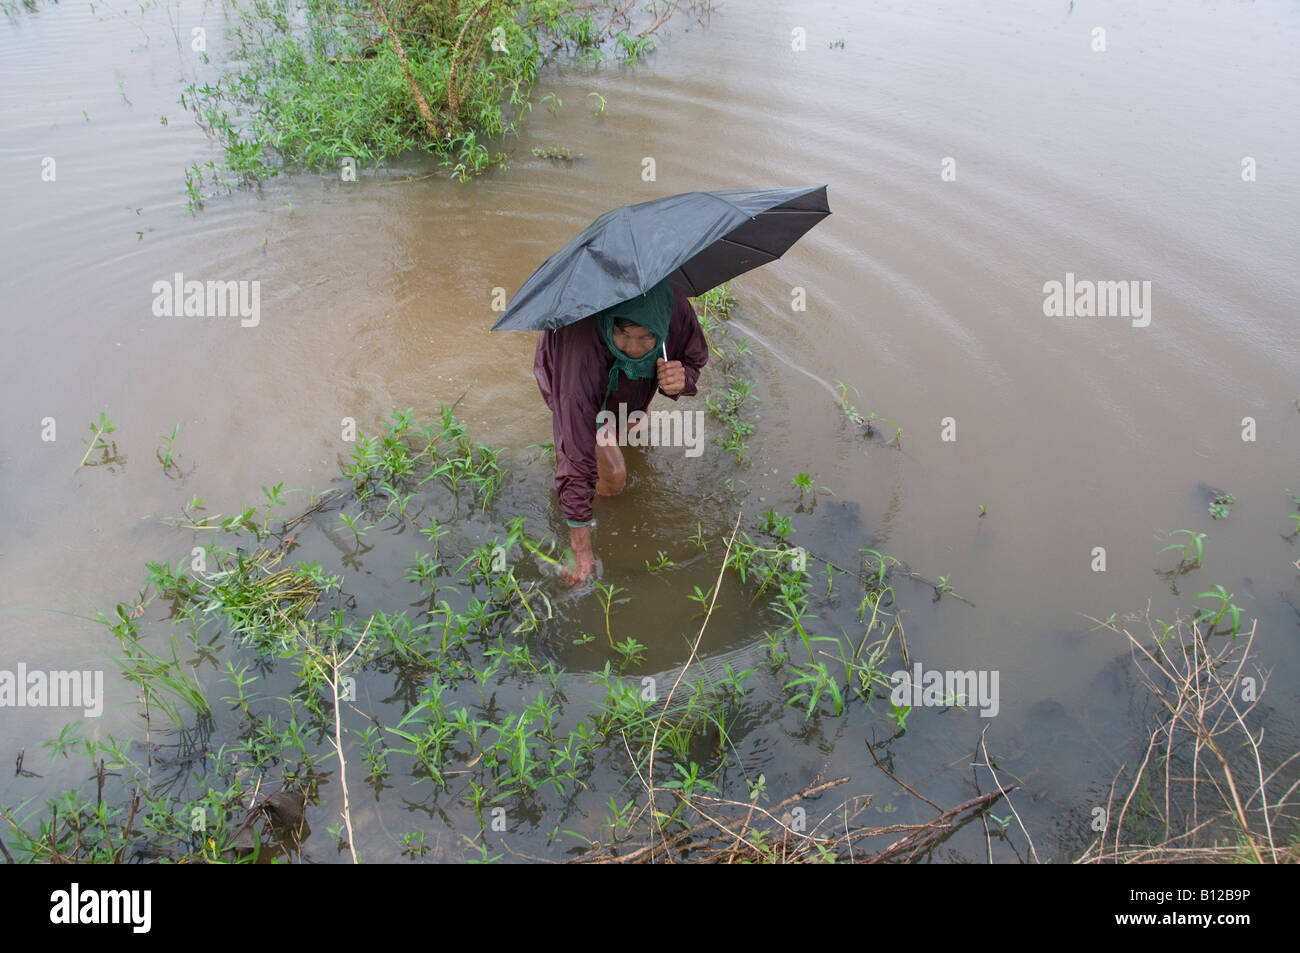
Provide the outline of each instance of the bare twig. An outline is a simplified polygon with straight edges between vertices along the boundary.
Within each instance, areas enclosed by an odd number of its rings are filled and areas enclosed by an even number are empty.
[[[353,864],[358,864],[359,860],[355,848],[355,840],[350,811],[350,799],[346,774],[346,765],[342,743],[341,710],[339,690],[339,673],[351,660],[363,643],[374,620],[373,614],[368,621],[365,629],[349,653],[340,661],[337,646],[331,644],[328,673],[322,663],[324,654],[304,635],[299,632],[312,663],[329,684],[333,695],[335,728],[332,743],[338,757],[343,803],[343,817],[348,836],[348,845]]]
[[[672,697],[689,667],[693,663],[705,629],[715,606],[731,549],[737,534],[742,511],[738,511],[732,533],[713,588],[713,595],[707,612],[687,661],[679,673],[665,701],[664,708],[656,722],[652,738],[646,775],[648,783],[648,800],[651,820],[657,823],[657,816],[654,809],[654,761],[658,736],[663,720],[670,708]]]

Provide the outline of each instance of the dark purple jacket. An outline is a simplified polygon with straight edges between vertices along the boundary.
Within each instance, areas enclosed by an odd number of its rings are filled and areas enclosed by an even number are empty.
[[[533,370],[543,397],[552,414],[556,462],[555,483],[562,513],[570,523],[588,523],[592,518],[592,502],[598,475],[595,450],[596,422],[614,359],[599,334],[594,320],[587,318],[559,329],[540,332]],[[695,396],[699,372],[707,362],[709,350],[695,311],[686,294],[674,287],[674,306],[667,339],[668,361],[682,361],[686,385],[679,396]],[[611,391],[604,407],[617,415],[620,401],[627,403],[627,414],[647,408],[656,391],[661,394],[655,379],[630,380],[620,373],[618,386]]]

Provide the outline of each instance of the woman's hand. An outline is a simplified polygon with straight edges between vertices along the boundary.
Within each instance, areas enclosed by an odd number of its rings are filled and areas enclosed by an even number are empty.
[[[595,570],[594,554],[591,547],[589,526],[570,528],[570,539],[575,565],[565,570],[562,575],[563,582],[570,587],[576,586],[590,576]]]
[[[657,360],[656,367],[659,387],[667,394],[671,396],[681,393],[686,385],[686,378],[682,361],[665,361],[662,357]]]

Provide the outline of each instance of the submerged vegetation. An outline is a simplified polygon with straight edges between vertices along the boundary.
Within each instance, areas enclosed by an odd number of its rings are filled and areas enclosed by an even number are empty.
[[[263,180],[288,165],[349,176],[409,151],[433,155],[461,182],[507,162],[506,153],[489,151],[488,142],[514,131],[528,109],[540,66],[560,49],[585,62],[598,62],[608,54],[633,66],[653,49],[653,36],[673,13],[688,6],[679,0],[655,0],[646,11],[618,10],[587,0],[375,0],[262,0],[230,9],[235,20],[229,61],[240,66],[210,81],[194,80],[181,95],[180,102],[225,149],[225,166],[194,164],[185,172],[191,210],[203,205],[203,185],[244,185]],[[688,5],[699,16],[709,9],[706,0]],[[545,98],[552,113],[561,105],[553,94]],[[604,114],[606,100],[593,93],[600,101],[593,115]]]
[[[894,558],[867,548],[856,567],[843,568],[793,544],[795,521],[771,506],[756,523],[717,538],[698,522],[693,555],[645,561],[643,580],[672,577],[699,609],[688,625],[699,627],[686,666],[666,672],[645,669],[648,646],[619,629],[620,615],[646,597],[635,576],[593,586],[600,612],[586,633],[556,608],[557,544],[513,511],[504,452],[475,440],[448,406],[431,422],[397,410],[379,433],[359,436],[340,468],[340,486],[307,496],[307,507],[288,519],[284,484],[261,488],[264,502],[229,515],[208,514],[197,496],[170,523],[199,542],[184,561],[150,561],[140,593],[97,619],[115,638],[117,663],[138,694],[144,738],[88,736],[72,724],[50,746],[53,756],[86,760],[94,786],[2,809],[9,850],[22,860],[70,862],[147,860],[241,862],[299,857],[316,826],[344,860],[492,860],[502,856],[501,833],[527,831],[557,853],[594,860],[652,858],[667,845],[674,855],[710,859],[718,842],[700,826],[721,820],[728,802],[747,806],[741,843],[745,860],[844,860],[887,832],[854,821],[871,797],[854,794],[832,831],[772,828],[766,779],[746,766],[747,725],[776,721],[794,736],[857,708],[888,738],[904,730],[907,711],[887,704],[887,664],[908,654],[895,580],[918,578]],[[722,591],[737,587],[767,649],[760,668],[698,655],[700,642]],[[725,288],[699,299],[699,312],[717,354],[728,297]],[[935,819],[937,825],[972,819],[1003,795],[1001,789]],[[744,344],[721,367],[727,393],[748,395],[748,382],[733,370]],[[824,491],[811,476],[791,483],[791,499]],[[743,427],[734,427],[723,460],[743,458]],[[710,404],[737,420],[744,399]],[[412,830],[392,830],[404,801]],[[579,669],[566,671],[557,660],[577,652]],[[175,430],[158,457],[168,467]],[[703,569],[713,583],[690,586]],[[922,851],[925,824],[911,843]]]
[[[991,786],[949,809],[930,801],[896,775],[889,744],[941,716],[961,717],[973,700],[950,691],[926,714],[892,691],[894,670],[911,664],[904,602],[928,591],[971,605],[943,575],[933,580],[869,545],[836,562],[800,543],[794,515],[830,492],[813,473],[798,473],[761,515],[720,527],[697,519],[694,532],[624,574],[570,594],[555,584],[565,562],[551,533],[518,514],[535,489],[509,478],[510,455],[481,443],[446,405],[433,420],[396,410],[378,433],[359,435],[326,493],[262,486],[262,503],[211,515],[197,495],[169,523],[185,535],[186,559],[149,561],[140,592],[96,619],[113,636],[113,660],[135,693],[144,731],[124,738],[71,724],[46,744],[52,757],[84,761],[88,781],[51,799],[38,793],[0,811],[0,850],[17,860],[42,862],[261,862],[298,859],[364,861],[497,860],[509,853],[593,862],[800,862],[921,860],[966,825],[989,846],[1023,836],[1030,859],[1039,855],[1013,804],[1002,818],[989,810],[1014,790],[980,738],[970,762]],[[1253,741],[1231,748],[1224,732],[1245,726],[1261,683],[1241,709],[1231,694],[1255,628],[1236,657],[1242,610],[1222,585],[1210,585],[1194,598],[1192,618],[1164,623],[1151,646],[1133,640],[1166,713],[1122,803],[1106,805],[1107,828],[1084,860],[1146,859],[1152,851],[1228,851],[1221,859],[1278,860],[1294,854],[1296,819],[1272,788],[1290,779]],[[807,743],[851,718],[890,793],[908,793],[908,821],[873,827],[864,811],[897,811],[868,785],[810,816],[811,800],[850,779],[783,775],[779,792],[766,746],[774,733]],[[752,382],[742,375],[748,348],[726,339],[730,297],[725,286],[696,300],[715,363],[707,404],[730,428],[717,459],[733,470],[746,460]],[[754,633],[754,650],[735,655],[700,653],[703,636],[720,602],[734,624]],[[625,630],[633,612],[670,613],[663,586],[691,604],[653,648]],[[1156,811],[1146,775],[1172,767],[1166,790],[1192,778],[1188,796]],[[1201,569],[1207,536],[1179,531],[1177,576]],[[646,661],[677,639],[688,654],[665,672]],[[175,427],[156,453],[165,475],[174,465]],[[516,464],[550,472],[546,454],[529,447]],[[39,778],[32,759],[19,752],[20,777]],[[1232,793],[1223,811],[1211,810],[1211,794]],[[307,505],[291,517],[289,500],[301,492]],[[1114,614],[1095,628],[1120,633]],[[101,415],[91,449],[112,422]]]
[[[668,838],[692,828],[694,799],[763,783],[742,769],[736,737],[755,677],[774,680],[799,723],[876,703],[890,646],[904,639],[889,570],[898,562],[871,550],[859,575],[826,565],[826,585],[817,584],[807,555],[789,545],[792,520],[769,510],[756,538],[736,526],[712,557],[701,527],[699,562],[714,564],[719,581],[696,595],[707,625],[724,571],[732,570],[769,626],[767,672],[694,658],[662,697],[653,674],[624,676],[644,661],[645,644],[617,634],[618,607],[637,597],[627,586],[597,585],[602,622],[609,655],[586,675],[564,672],[546,653],[566,632],[544,584],[557,567],[552,544],[528,536],[524,517],[501,518],[495,506],[505,476],[501,453],[474,440],[446,406],[434,423],[397,411],[379,434],[360,436],[340,472],[347,485],[313,497],[307,510],[276,526],[284,486],[264,487],[265,505],[203,519],[197,498],[174,523],[212,538],[184,563],[151,562],[140,594],[98,620],[116,637],[123,674],[136,688],[146,727],[144,739],[90,738],[71,725],[51,747],[56,756],[85,758],[95,789],[3,810],[12,851],[23,859],[54,861],[250,861],[300,852],[311,819],[321,818],[339,850],[351,859],[495,857],[488,833],[527,825],[559,845],[605,856],[634,815]],[[394,608],[374,603],[376,591],[349,591],[338,571],[287,555],[313,525],[354,569],[384,536],[393,552],[407,551],[407,572]],[[379,795],[393,786],[418,809],[417,830],[358,844],[355,787],[363,782]],[[867,629],[855,639],[815,621],[841,602],[835,584],[846,576],[864,586],[853,613]],[[656,803],[607,786],[611,777],[639,778],[659,794]],[[423,836],[448,818],[458,838],[435,849]],[[646,574],[690,570],[662,558]],[[791,852],[756,835],[751,849]],[[816,856],[832,860],[836,851],[829,840]],[[605,806],[612,812],[604,825],[590,826]]]

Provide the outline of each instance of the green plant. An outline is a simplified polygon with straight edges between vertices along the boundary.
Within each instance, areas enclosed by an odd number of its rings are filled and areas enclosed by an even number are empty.
[[[360,537],[365,535],[367,529],[358,529],[354,517],[340,511],[340,520],[345,524],[353,531],[358,543],[360,542]]]
[[[622,657],[624,666],[644,661],[644,650],[648,647],[629,636],[624,642],[614,643],[614,647]]]
[[[562,159],[571,162],[574,157],[582,157],[582,153],[574,153],[570,147],[535,147],[531,150],[532,154],[540,158],[557,159]]]
[[[912,710],[911,706],[900,706],[891,700],[891,717],[893,717],[897,731],[902,732],[906,730],[906,722]]]
[[[423,856],[428,853],[431,847],[425,843],[425,832],[421,830],[416,832],[402,833],[399,838],[402,845],[402,853],[408,856],[413,860]]]
[[[857,395],[860,396],[860,392],[855,386],[847,384],[839,379],[834,379],[834,382],[839,389],[839,406],[846,416],[855,422],[861,424],[863,419],[857,411],[855,407],[847,402],[847,389],[852,388]]]
[[[1095,631],[1104,628],[1114,632],[1119,632],[1115,625],[1117,613],[1113,612],[1104,620],[1093,620],[1099,623],[1088,631]]]
[[[707,591],[702,591],[698,585],[694,585],[694,594],[690,594],[686,597],[700,604],[703,610],[707,610],[710,598],[712,598],[713,586]]]
[[[695,761],[690,761],[689,768],[685,768],[679,763],[674,763],[674,769],[680,777],[660,784],[662,788],[677,791],[682,799],[671,815],[663,819],[664,824],[677,819],[679,813],[684,805],[697,790],[717,793],[718,789],[713,783],[700,775],[700,767]]]
[[[805,473],[801,473],[792,479],[792,485],[800,490],[800,498],[802,502],[805,492],[811,497],[815,506],[817,495],[835,495],[829,488],[819,485],[814,477]]]
[[[667,568],[677,565],[669,559],[664,551],[658,551],[656,563],[652,564],[650,560],[645,560],[646,569],[651,572],[657,571]]]
[[[270,513],[273,507],[288,505],[280,497],[283,486],[282,482],[269,489],[265,486],[262,486],[262,491],[267,499],[267,503],[264,510],[264,517],[262,525],[262,532],[265,534]]]
[[[783,633],[765,630],[763,634],[767,644],[767,653],[774,667],[778,667],[788,659],[788,654],[785,650],[785,638]]]
[[[1178,530],[1172,535],[1185,535],[1189,538],[1185,545],[1173,543],[1162,548],[1160,552],[1171,550],[1181,550],[1180,568],[1186,567],[1201,566],[1203,554],[1203,542],[1208,538],[1207,534],[1194,532],[1190,530]],[[1194,551],[1195,559],[1190,558]]]
[[[236,695],[223,697],[222,701],[238,707],[247,714],[249,709],[249,703],[250,699],[246,691],[246,686],[258,680],[258,676],[254,675],[250,677],[247,674],[250,666],[244,665],[236,671],[232,660],[226,659],[226,674],[222,677],[235,687]]]
[[[1209,629],[1212,632],[1216,630],[1225,613],[1231,615],[1233,621],[1231,633],[1235,640],[1239,631],[1241,609],[1231,601],[1235,596],[1226,592],[1222,585],[1216,584],[1211,589],[1196,595],[1193,600],[1208,598],[1219,600],[1217,607],[1199,610],[1195,616],[1193,622],[1198,623],[1209,620]]]
[[[110,449],[109,444],[103,439],[104,435],[115,432],[115,427],[111,418],[107,418],[105,413],[101,411],[98,424],[91,422],[90,427],[92,433],[89,439],[83,437],[83,443],[87,444],[87,450],[79,464],[78,468],[84,465],[93,451],[102,450],[107,454]]]
[[[159,438],[165,442],[165,454],[163,447],[156,448],[156,453],[164,473],[164,475],[173,464],[173,445],[179,430],[179,422],[174,427],[170,436],[166,435],[159,435]]]
[[[874,424],[876,420],[880,420],[890,424],[894,427],[895,431],[894,435],[890,442],[901,450],[901,444],[902,428],[894,421],[887,418],[879,417],[876,413],[872,412],[866,419],[866,428],[868,437],[874,434]]]
[[[597,105],[593,104],[593,115],[599,116],[604,114],[606,106],[606,99],[600,94],[596,92],[588,93],[588,98],[594,97],[599,101]]]
[[[186,210],[192,213],[203,207],[204,196],[201,190],[202,178],[202,172],[196,162],[190,168],[185,170],[186,193],[188,198]]]
[[[697,530],[696,534],[687,537],[687,540],[694,543],[700,550],[707,550],[707,544],[703,537],[702,530],[702,523],[697,520]]]
[[[597,583],[596,586],[598,599],[604,612],[605,626],[608,640],[611,648],[616,648],[610,628],[610,610],[614,595],[625,590],[616,586]]]
[[[1217,492],[1208,507],[1209,514],[1214,519],[1225,519],[1229,514],[1231,505],[1237,501],[1235,497],[1232,493]]]
[[[805,686],[803,690],[787,700],[786,705],[794,704],[802,700],[807,699],[806,720],[810,717],[822,695],[827,694],[832,698],[834,705],[834,712],[837,716],[842,712],[843,700],[838,683],[828,671],[824,662],[811,661],[806,669],[797,665],[793,666],[799,675],[784,686],[786,690],[800,686]]]
[[[624,55],[624,61],[634,67],[638,60],[654,49],[654,42],[650,37],[644,36],[633,38],[624,33],[620,33],[616,40],[616,46]]]
[[[763,530],[783,542],[793,530],[793,523],[791,518],[780,514],[773,508],[769,508],[764,514]]]
[[[606,828],[614,837],[620,828],[625,830],[630,827],[635,801],[629,799],[620,809],[614,796],[611,795],[607,804],[611,811],[611,815],[606,822]]]

